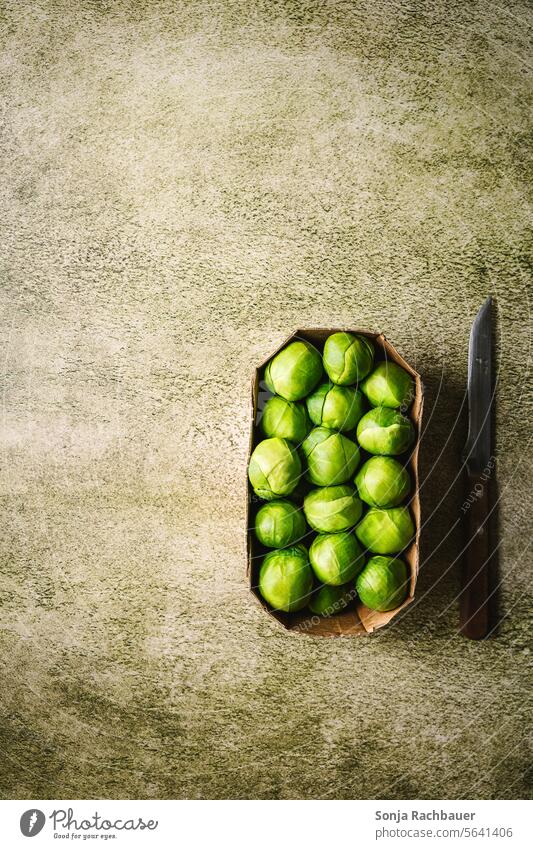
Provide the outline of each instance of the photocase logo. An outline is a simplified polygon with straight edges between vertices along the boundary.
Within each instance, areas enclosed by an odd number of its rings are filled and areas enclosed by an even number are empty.
[[[32,837],[38,834],[42,829],[46,820],[45,814],[40,809],[29,809],[23,813],[20,819],[20,828],[23,835],[27,837]]]
[[[86,816],[76,818],[73,808],[66,809],[55,809],[48,815],[49,825],[54,833],[54,837],[80,837],[82,832],[84,840],[88,837],[99,837],[103,839],[116,836],[115,832],[132,831],[153,831],[157,829],[159,824],[158,820],[149,819],[145,821],[142,817],[120,818],[110,818],[103,816],[97,811]],[[24,812],[20,819],[20,830],[25,837],[33,837],[40,833],[44,826],[47,818],[41,810],[32,808]]]

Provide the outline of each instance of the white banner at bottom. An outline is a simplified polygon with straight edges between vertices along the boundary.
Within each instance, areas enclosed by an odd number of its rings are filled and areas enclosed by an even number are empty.
[[[518,849],[531,845],[528,824],[531,818],[531,803],[527,801],[379,801],[365,800],[343,801],[211,801],[189,800],[164,801],[100,800],[12,800],[0,802],[2,830],[1,845],[7,847],[30,846],[35,849],[53,846],[111,846],[120,849],[132,846],[204,848],[229,845],[235,849],[270,849],[274,846],[330,844],[334,845],[342,839],[345,849],[371,847],[453,847],[457,849],[482,847],[511,847]]]

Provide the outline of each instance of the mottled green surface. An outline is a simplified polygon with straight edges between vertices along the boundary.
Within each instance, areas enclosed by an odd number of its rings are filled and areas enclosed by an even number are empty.
[[[530,217],[525,192],[532,30],[526,2],[295,2],[42,2],[2,2],[1,269],[2,344],[1,595],[1,788],[6,797],[521,797],[529,794],[528,710],[531,570],[527,547],[532,468],[527,446],[532,418],[527,396],[528,319],[526,231]],[[287,634],[254,603],[244,581],[244,503],[250,370],[297,327],[318,324],[382,329],[426,378],[428,406],[423,444],[424,560],[416,605],[373,638],[319,640]],[[469,324],[488,291],[498,300],[498,438],[503,626],[489,642],[476,645],[456,636],[460,489],[455,476],[466,426],[462,406]]]

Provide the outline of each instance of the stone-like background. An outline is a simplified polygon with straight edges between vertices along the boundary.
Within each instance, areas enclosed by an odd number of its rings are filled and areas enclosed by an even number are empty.
[[[2,3],[1,334],[1,790],[6,797],[61,798],[238,797],[507,798],[528,796],[528,718],[530,615],[531,395],[527,394],[529,345],[527,168],[533,27],[526,2],[283,0],[165,2],[40,0]],[[250,370],[297,326],[355,325],[384,331],[426,379],[427,413],[422,455],[422,492],[426,521],[417,604],[373,638],[319,640],[289,635],[263,613],[246,589],[243,524]],[[468,334],[473,317],[488,292],[496,296],[498,319],[498,472],[503,625],[490,641],[476,645],[456,636],[460,505],[459,454],[465,434],[464,396]]]

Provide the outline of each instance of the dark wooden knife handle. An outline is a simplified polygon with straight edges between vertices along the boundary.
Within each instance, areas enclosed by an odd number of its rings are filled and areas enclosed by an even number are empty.
[[[462,571],[462,586],[460,598],[460,632],[470,639],[481,639],[487,635],[490,623],[489,610],[489,564],[491,552],[489,534],[489,514],[490,510],[489,483],[486,475],[467,473],[468,496],[464,504],[465,516],[465,540],[464,561]]]

